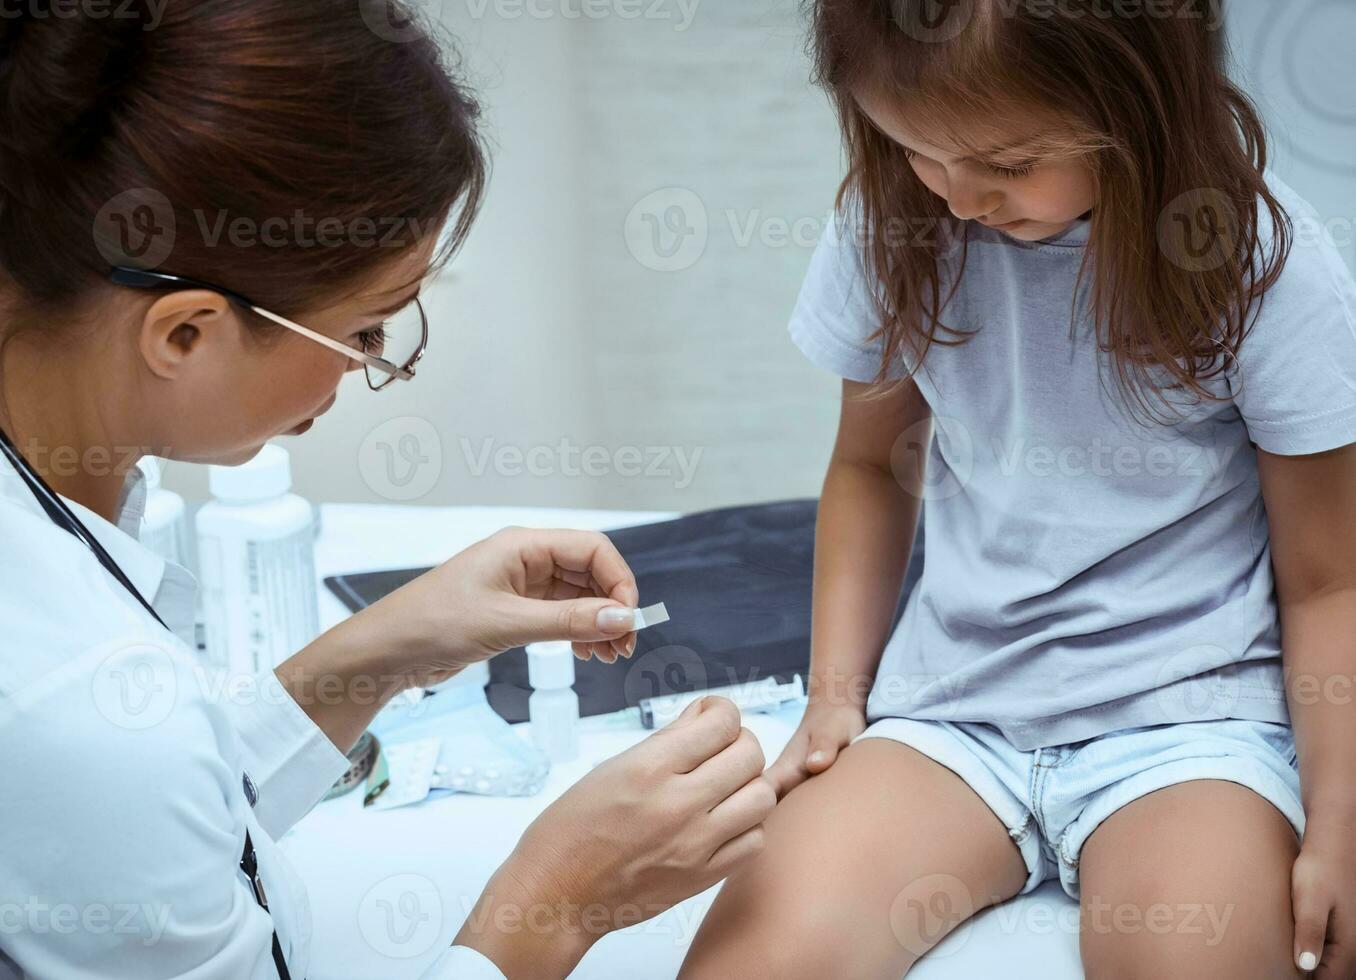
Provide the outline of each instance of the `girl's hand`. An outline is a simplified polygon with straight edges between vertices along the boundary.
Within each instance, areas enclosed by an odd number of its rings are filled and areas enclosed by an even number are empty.
[[[1292,871],[1292,903],[1295,919],[1295,963],[1321,980],[1352,980],[1356,975],[1356,817],[1332,819],[1316,813],[1306,823],[1303,845]],[[1304,957],[1307,953],[1316,958],[1316,967]]]
[[[865,729],[865,710],[856,704],[811,701],[800,724],[776,762],[766,771],[765,776],[772,785],[779,800],[793,788],[811,776],[821,773],[832,765],[841,749]]]
[[[413,686],[430,686],[457,673],[467,665],[488,659],[507,649],[535,641],[572,640],[576,657],[595,656],[608,664],[633,653],[636,639],[633,629],[638,590],[632,572],[611,541],[603,533],[572,530],[543,530],[509,527],[472,546],[360,612],[374,633],[390,642],[396,662],[391,666]]]

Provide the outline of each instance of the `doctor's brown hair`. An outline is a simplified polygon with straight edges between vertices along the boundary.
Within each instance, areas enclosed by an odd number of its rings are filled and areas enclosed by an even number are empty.
[[[0,284],[11,311],[5,330],[40,328],[47,314],[76,308],[105,289],[112,264],[136,265],[214,282],[282,314],[318,308],[357,289],[382,265],[417,244],[417,232],[437,232],[456,215],[432,261],[444,263],[465,236],[482,194],[488,166],[476,131],[478,107],[447,65],[445,51],[393,0],[144,0],[83,6],[27,0],[0,11]]]
[[[1036,157],[1084,156],[1092,172],[1096,201],[1070,318],[1084,299],[1096,325],[1099,349],[1111,352],[1118,384],[1133,404],[1158,418],[1166,388],[1213,398],[1202,382],[1229,369],[1264,294],[1281,272],[1290,247],[1291,221],[1263,180],[1268,148],[1263,126],[1252,102],[1227,76],[1227,51],[1222,27],[1202,15],[1222,12],[1220,0],[1178,0],[1170,17],[1146,3],[1136,10],[1098,0],[809,0],[816,81],[828,91],[839,118],[848,166],[836,203],[841,213],[854,214],[867,272],[874,280],[883,353],[878,382],[906,352],[920,365],[931,344],[960,345],[973,331],[963,324],[947,326],[939,319],[963,271],[970,228],[916,177],[902,147],[876,129],[855,100],[859,92],[881,93],[927,130],[961,142],[948,125],[953,121],[1013,118],[1026,107],[1037,107],[1061,122]],[[957,256],[953,273],[942,271]]]

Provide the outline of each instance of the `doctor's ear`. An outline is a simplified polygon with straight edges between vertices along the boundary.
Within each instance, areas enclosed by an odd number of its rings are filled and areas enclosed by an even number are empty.
[[[149,369],[160,378],[171,379],[180,376],[192,356],[209,347],[238,346],[240,330],[246,329],[228,300],[220,294],[209,290],[185,289],[168,293],[155,300],[143,313],[137,335],[138,350]]]

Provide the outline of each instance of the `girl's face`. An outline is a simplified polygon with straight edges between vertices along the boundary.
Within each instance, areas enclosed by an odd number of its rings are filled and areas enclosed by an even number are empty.
[[[1083,157],[1048,160],[1035,159],[1022,145],[1039,136],[1049,120],[1034,112],[1024,119],[975,123],[953,127],[968,145],[983,148],[977,153],[958,147],[929,143],[897,106],[863,90],[856,95],[857,104],[881,133],[904,148],[919,179],[934,193],[945,200],[951,212],[959,219],[977,221],[1021,241],[1035,241],[1057,235],[1094,206],[1094,186],[1090,168]]]

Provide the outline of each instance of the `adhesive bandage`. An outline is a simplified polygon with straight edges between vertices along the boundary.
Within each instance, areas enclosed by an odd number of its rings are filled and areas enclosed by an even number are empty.
[[[633,628],[637,630],[660,624],[669,621],[670,617],[663,602],[660,602],[634,611],[635,623]]]

